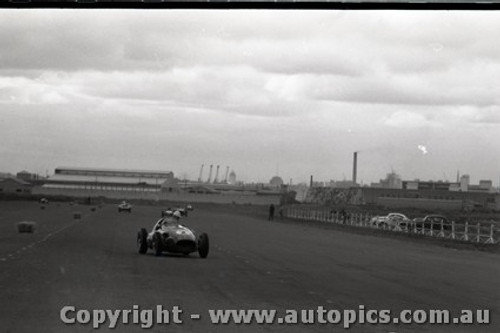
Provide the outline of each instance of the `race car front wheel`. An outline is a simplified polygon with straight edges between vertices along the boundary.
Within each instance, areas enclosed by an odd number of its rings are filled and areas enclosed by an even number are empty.
[[[203,233],[199,235],[198,240],[198,251],[201,258],[205,258],[208,256],[209,250],[209,239],[207,234],[205,233]]]
[[[162,251],[162,244],[161,237],[159,233],[155,233],[153,236],[153,245],[154,255],[156,256],[160,256]]]
[[[138,252],[141,254],[145,254],[147,251],[147,231],[143,228],[141,228],[137,235],[137,242]]]

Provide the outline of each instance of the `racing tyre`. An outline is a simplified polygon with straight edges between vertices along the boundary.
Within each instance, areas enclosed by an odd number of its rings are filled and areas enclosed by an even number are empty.
[[[202,233],[198,238],[198,251],[201,258],[205,258],[208,256],[209,250],[209,239],[207,234],[206,233]]]
[[[153,245],[154,255],[156,256],[160,256],[162,252],[162,242],[160,237],[161,237],[159,233],[155,233],[153,236]]]
[[[147,231],[143,228],[141,228],[137,236],[137,242],[138,252],[141,254],[145,254],[147,251]]]

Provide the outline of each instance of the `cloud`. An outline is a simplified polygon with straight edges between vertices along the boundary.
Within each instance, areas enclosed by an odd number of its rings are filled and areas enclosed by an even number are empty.
[[[439,124],[431,120],[423,114],[409,111],[398,111],[393,113],[384,119],[384,125],[391,127],[404,128],[419,128],[433,126],[438,126]]]
[[[163,166],[183,168],[211,159],[231,160],[231,164],[247,167],[247,175],[266,172],[266,167],[254,165],[270,163],[273,171],[277,160],[291,170],[290,177],[310,173],[312,169],[331,179],[349,173],[351,152],[361,148],[361,158],[371,159],[364,178],[379,179],[390,165],[412,167],[416,175],[451,164],[438,160],[442,152],[452,153],[460,146],[460,154],[470,156],[471,142],[488,142],[490,150],[497,150],[500,99],[496,78],[500,76],[500,47],[496,37],[500,27],[499,13],[376,11],[130,11],[32,10],[0,12],[0,38],[3,48],[0,58],[0,102],[3,108],[0,136],[7,150],[15,152],[19,145],[26,149],[26,157],[36,151],[48,161],[102,162],[117,165],[128,163],[142,169]],[[14,128],[20,128],[32,135],[23,143],[18,145]],[[414,164],[416,158],[423,160],[417,145],[431,147],[422,164]],[[460,164],[475,165],[464,158],[452,156]],[[17,153],[17,158],[22,166],[23,154]],[[172,153],[180,158],[174,161],[168,158]],[[135,159],[126,154],[127,150],[134,152]]]
[[[0,103],[15,104],[65,104],[69,103],[72,94],[70,90],[53,83],[40,80],[36,80],[19,77],[0,77]]]

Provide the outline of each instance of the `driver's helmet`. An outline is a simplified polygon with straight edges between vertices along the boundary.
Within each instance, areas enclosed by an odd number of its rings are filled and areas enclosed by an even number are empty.
[[[173,216],[177,218],[181,218],[181,213],[179,211],[175,211],[173,214]]]
[[[173,212],[171,210],[167,210],[164,212],[164,216],[173,216]]]

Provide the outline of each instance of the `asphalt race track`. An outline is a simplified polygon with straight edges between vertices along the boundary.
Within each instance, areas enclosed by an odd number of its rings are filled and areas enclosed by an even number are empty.
[[[101,309],[119,310],[130,309],[136,304],[142,309],[156,309],[157,304],[168,310],[176,306],[182,310],[182,324],[161,324],[145,330],[138,324],[118,324],[114,332],[401,332],[500,332],[500,254],[457,249],[405,240],[349,233],[314,224],[299,223],[288,221],[266,221],[266,207],[253,207],[256,213],[239,212],[239,208],[210,206],[197,208],[184,220],[185,224],[209,234],[211,247],[208,258],[202,260],[196,253],[189,256],[165,255],[156,258],[150,251],[147,255],[139,255],[136,250],[136,234],[139,227],[150,228],[160,215],[160,207],[135,206],[131,214],[117,212],[116,206],[110,205],[91,211],[89,206],[71,206],[67,203],[52,203],[43,211],[35,202],[0,202],[0,332],[94,332],[91,325],[61,323],[60,310],[69,305],[88,310]],[[280,325],[239,324],[219,325],[210,323],[208,309],[275,309],[284,314],[285,309],[317,309],[319,305],[326,309],[359,309],[360,305],[370,309],[399,311],[405,309],[447,309],[453,312],[463,309],[489,309],[491,325],[382,325],[356,324],[345,330],[341,325],[326,324]],[[14,224],[22,220],[36,221],[38,229],[34,234],[18,234]],[[83,212],[81,221],[72,218],[75,211]],[[100,327],[99,332],[113,331],[106,326],[109,322]],[[199,314],[201,319],[191,319],[189,314]]]

